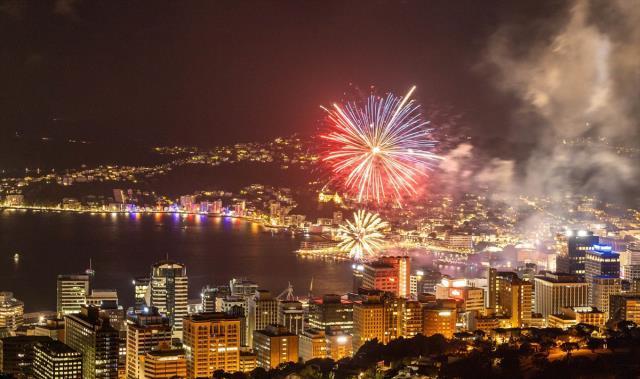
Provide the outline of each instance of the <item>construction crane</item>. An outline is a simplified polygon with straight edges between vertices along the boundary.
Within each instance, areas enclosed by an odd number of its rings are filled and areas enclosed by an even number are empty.
[[[298,299],[294,296],[294,292],[292,284],[289,281],[287,288],[283,291],[276,297],[278,300],[293,301],[297,300]]]

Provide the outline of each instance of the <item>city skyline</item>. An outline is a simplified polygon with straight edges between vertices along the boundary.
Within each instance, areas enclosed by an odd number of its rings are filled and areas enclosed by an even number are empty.
[[[640,378],[640,56],[640,4],[635,0],[552,0],[534,1],[310,0],[182,1],[0,0],[0,375],[2,379],[164,379],[565,378]]]

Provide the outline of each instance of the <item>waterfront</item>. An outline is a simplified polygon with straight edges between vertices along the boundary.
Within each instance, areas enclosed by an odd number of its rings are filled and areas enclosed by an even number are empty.
[[[56,275],[81,272],[87,268],[91,257],[95,271],[94,288],[117,288],[121,304],[128,307],[133,301],[133,288],[130,282],[135,276],[148,276],[151,264],[166,257],[187,264],[190,298],[196,298],[202,286],[209,284],[221,284],[236,276],[245,276],[277,294],[285,288],[290,280],[298,295],[307,295],[310,279],[314,277],[314,294],[333,292],[342,293],[351,290],[351,271],[349,263],[306,259],[297,256],[294,252],[301,241],[284,234],[270,234],[257,224],[238,219],[194,215],[164,214],[80,214],[5,210],[0,213],[0,290],[11,291],[25,303],[26,311],[55,310]],[[17,252],[20,259],[13,260]]]

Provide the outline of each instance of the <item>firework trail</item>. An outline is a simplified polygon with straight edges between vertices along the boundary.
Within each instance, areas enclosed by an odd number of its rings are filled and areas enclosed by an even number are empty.
[[[426,176],[426,169],[431,169],[433,162],[441,158],[430,152],[435,142],[429,139],[430,130],[426,127],[429,123],[422,118],[419,105],[410,98],[415,89],[414,85],[404,97],[397,97],[388,93],[386,97],[371,95],[362,106],[351,101],[342,106],[333,103],[333,109],[322,108],[327,112],[331,130],[326,134],[320,136],[328,142],[322,158],[334,175],[334,179],[342,185],[345,191],[357,198],[358,202],[374,201],[379,204],[391,199],[400,204],[403,197],[415,194],[419,179]]]
[[[359,261],[367,257],[373,256],[376,250],[380,249],[384,235],[381,231],[389,225],[376,214],[370,213],[364,210],[358,210],[354,215],[354,222],[347,220],[345,224],[340,226],[339,236],[341,240],[338,246],[341,251],[348,252],[351,258]]]

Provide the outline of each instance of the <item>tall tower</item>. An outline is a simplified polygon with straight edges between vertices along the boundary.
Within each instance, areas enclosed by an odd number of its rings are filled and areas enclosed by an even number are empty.
[[[182,319],[187,316],[188,300],[188,278],[186,274],[186,268],[184,264],[174,262],[166,260],[152,265],[151,280],[150,305],[157,308],[160,313],[167,315],[173,330],[173,337],[178,338],[182,338]]]

